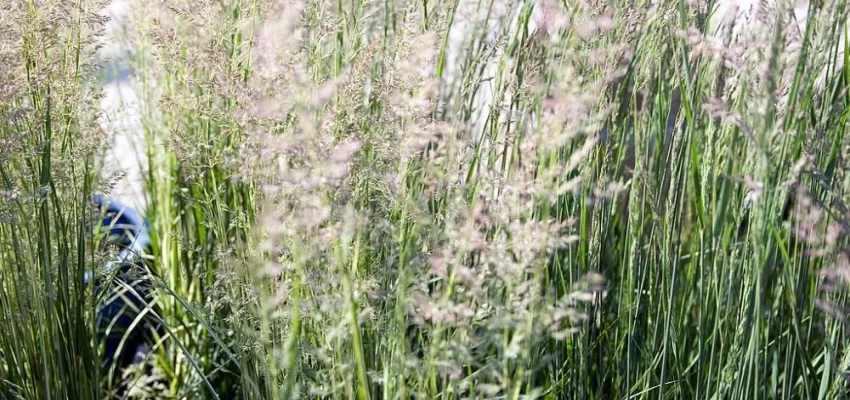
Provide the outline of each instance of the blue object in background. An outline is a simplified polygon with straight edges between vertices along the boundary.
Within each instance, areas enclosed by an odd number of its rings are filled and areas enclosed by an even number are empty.
[[[155,338],[153,331],[160,331],[161,325],[154,320],[152,311],[156,311],[153,299],[150,272],[146,267],[145,258],[149,251],[151,243],[149,222],[133,209],[119,202],[100,195],[93,195],[92,200],[103,216],[101,227],[107,234],[107,242],[118,245],[119,253],[116,259],[105,264],[102,271],[96,275],[91,270],[85,277],[87,283],[94,279],[95,291],[98,295],[103,294],[103,298],[98,308],[97,321],[99,343],[104,343],[103,365],[104,373],[108,373],[114,365],[114,377],[119,378],[126,367],[139,361],[138,355],[146,353]],[[145,316],[139,317],[141,312],[145,312]]]
[[[130,260],[134,257],[144,256],[149,250],[151,244],[150,233],[150,222],[133,209],[113,199],[109,199],[101,195],[97,194],[92,197],[94,203],[104,216],[101,225],[102,229],[108,231],[108,235],[118,239],[117,245],[121,246],[120,260]]]

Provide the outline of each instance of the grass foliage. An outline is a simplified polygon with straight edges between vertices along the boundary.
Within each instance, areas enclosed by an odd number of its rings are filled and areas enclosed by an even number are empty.
[[[600,2],[542,0],[535,2],[304,0],[146,1],[132,19],[127,39],[147,146],[146,186],[160,318],[168,331],[147,358],[147,374],[129,370],[130,397],[285,399],[297,398],[832,399],[847,397],[850,365],[847,321],[850,229],[847,120],[850,108],[845,0],[812,1],[802,25],[785,1],[760,5],[747,21],[717,22],[712,1]],[[98,298],[82,282],[83,273],[104,261],[88,200],[92,192],[110,192],[99,165],[107,139],[98,124],[101,70],[94,52],[103,22],[96,1],[11,0],[0,11],[0,399],[104,398],[115,394],[99,368],[94,321]]]

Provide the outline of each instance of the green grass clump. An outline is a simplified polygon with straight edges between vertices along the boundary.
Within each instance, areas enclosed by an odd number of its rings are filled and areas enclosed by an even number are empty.
[[[847,232],[848,86],[845,0],[811,3],[801,30],[785,1],[759,7],[748,19],[717,27],[713,2],[469,2],[406,2],[229,0],[217,2],[175,0],[146,5],[135,14],[129,36],[147,146],[146,190],[161,315],[169,333],[153,348],[148,379],[137,379],[133,393],[151,398],[300,398],[831,399],[847,397]],[[0,303],[4,329],[0,331],[0,396],[29,398],[89,398],[103,396],[91,331],[94,300],[77,278],[98,263],[86,201],[89,192],[108,186],[94,178],[100,138],[89,102],[76,101],[90,89],[85,8],[59,16],[44,2],[9,11],[24,18],[6,28],[18,35],[2,48],[4,82],[2,139],[16,150],[2,157],[3,219],[0,223]],[[46,20],[67,23],[40,29]]]
[[[90,206],[90,194],[95,188],[95,155],[101,150],[102,134],[96,123],[99,96],[91,92],[96,70],[91,62],[94,48],[93,33],[100,28],[100,21],[93,17],[97,10],[91,2],[40,4],[18,1],[3,3],[0,12],[0,170],[0,327],[0,399],[95,398],[99,392],[100,368],[93,336],[94,331],[93,304],[90,291],[83,284],[83,273],[99,259],[93,250],[93,210]]]

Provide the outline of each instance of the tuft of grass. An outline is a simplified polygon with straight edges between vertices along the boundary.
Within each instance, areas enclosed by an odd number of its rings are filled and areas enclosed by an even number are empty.
[[[168,0],[137,9],[129,36],[147,146],[146,191],[161,314],[167,332],[148,361],[153,375],[136,383],[139,395],[155,398],[441,398],[622,398],[835,399],[847,396],[847,206],[847,1],[811,2],[803,25],[796,22],[790,1],[768,2],[735,21],[712,15],[716,2],[412,1],[229,0],[216,2]],[[0,314],[0,395],[25,398],[93,398],[103,394],[92,335],[94,300],[76,277],[99,263],[85,202],[90,191],[109,186],[94,177],[101,133],[90,124],[97,112],[81,96],[89,94],[88,20],[82,3],[73,13],[50,1],[7,9],[24,23],[2,26],[14,35],[0,51],[4,66],[2,140],[15,150],[2,156],[3,204],[0,226]]]
[[[93,215],[89,200],[92,191],[99,188],[96,180],[95,157],[101,150],[102,134],[96,122],[98,95],[90,89],[96,86],[96,70],[92,62],[96,35],[102,23],[94,16],[99,6],[90,1],[48,2],[15,1],[0,6],[0,125],[0,203],[0,332],[0,397],[12,399],[95,398],[99,395],[100,367],[94,335],[94,304],[90,290],[82,283],[85,271],[100,260],[93,245]]]

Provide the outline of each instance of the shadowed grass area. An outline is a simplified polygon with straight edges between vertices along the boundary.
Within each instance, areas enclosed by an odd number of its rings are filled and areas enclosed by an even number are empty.
[[[128,37],[147,144],[146,190],[159,309],[167,332],[148,358],[148,376],[136,375],[132,395],[151,398],[289,399],[294,398],[835,399],[847,396],[847,228],[847,148],[846,0],[810,3],[804,24],[796,24],[791,3],[764,4],[744,19],[718,26],[713,2],[430,2],[228,0],[219,3],[175,0],[145,5],[135,13]],[[20,37],[1,48],[0,59],[16,62],[4,70],[2,140],[16,151],[0,154],[4,201],[0,223],[0,303],[4,329],[0,330],[0,395],[12,398],[92,398],[102,394],[92,333],[94,300],[75,277],[100,263],[86,202],[91,191],[109,186],[92,178],[101,139],[87,101],[71,101],[86,94],[85,18],[69,19],[47,4],[26,3],[12,12],[28,18],[8,27]],[[41,39],[43,21],[67,21],[52,40]]]

